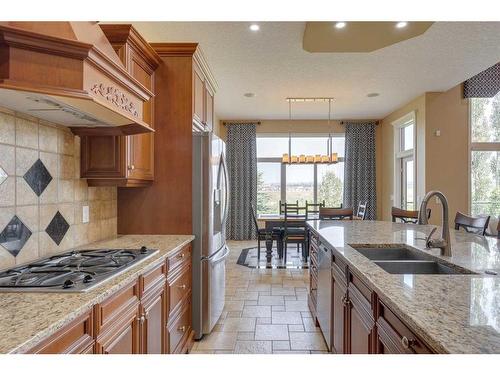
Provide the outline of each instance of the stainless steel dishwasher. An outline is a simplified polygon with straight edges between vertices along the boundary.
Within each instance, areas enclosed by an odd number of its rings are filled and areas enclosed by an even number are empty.
[[[318,265],[319,269],[318,273],[317,302],[317,317],[320,327],[322,333],[326,342],[329,351],[331,351],[331,324],[332,310],[331,312],[332,304],[332,276],[331,272],[332,260],[332,255],[331,250],[326,247],[322,244],[320,244],[318,254]]]

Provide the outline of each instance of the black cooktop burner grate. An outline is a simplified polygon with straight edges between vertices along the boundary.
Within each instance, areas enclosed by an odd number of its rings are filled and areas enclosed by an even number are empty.
[[[41,289],[72,290],[84,291],[118,273],[132,265],[156,252],[144,247],[140,249],[114,249],[94,250],[74,251],[54,256],[23,266],[16,267],[0,273],[0,290],[9,290],[13,291],[18,289],[29,290]]]

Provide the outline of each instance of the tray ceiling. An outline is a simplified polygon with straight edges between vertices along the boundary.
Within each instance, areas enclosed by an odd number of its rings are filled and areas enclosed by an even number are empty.
[[[303,39],[306,28],[306,22],[259,22],[260,30],[256,32],[249,31],[249,22],[134,22],[133,24],[149,42],[199,42],[219,84],[215,104],[216,115],[221,119],[288,119],[288,104],[284,98],[292,96],[310,97],[321,96],[335,97],[333,108],[333,118],[381,118],[422,93],[447,90],[488,67],[500,61],[500,22],[436,22],[423,34],[368,53],[311,53],[303,50]],[[293,107],[293,119],[327,119],[328,111],[326,103],[296,103]],[[244,93],[254,93],[255,97],[245,97]],[[380,93],[375,97],[366,97],[371,93]]]

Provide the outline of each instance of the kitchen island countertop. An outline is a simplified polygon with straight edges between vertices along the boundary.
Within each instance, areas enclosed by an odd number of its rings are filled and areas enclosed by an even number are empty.
[[[0,353],[18,353],[28,351],[69,322],[89,309],[94,305],[101,302],[118,290],[135,279],[141,274],[164,261],[168,255],[176,251],[189,243],[195,238],[191,235],[127,235],[86,245],[76,249],[92,249],[115,248],[131,249],[143,246],[159,250],[158,252],[140,263],[132,266],[124,272],[113,277],[91,290],[83,293],[5,292],[0,293]]]
[[[440,256],[439,249],[425,249],[425,236],[429,234],[433,226],[374,221],[325,221],[317,220],[308,222],[308,226],[319,235],[322,241],[330,245],[336,255],[340,255],[347,263],[380,297],[396,313],[437,353],[500,353],[500,277],[485,274],[486,270],[496,271],[500,275],[500,257],[499,242],[496,238],[479,236],[457,231],[451,229],[452,257]],[[350,246],[350,245],[388,245],[405,244],[432,255],[473,271],[478,274],[432,275],[397,275],[388,273]]]

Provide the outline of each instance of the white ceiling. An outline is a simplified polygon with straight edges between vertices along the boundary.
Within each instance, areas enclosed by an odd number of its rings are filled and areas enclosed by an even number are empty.
[[[220,119],[288,119],[288,104],[285,97],[332,96],[336,98],[333,107],[333,119],[380,118],[424,92],[446,90],[490,66],[500,61],[500,22],[436,22],[424,35],[369,53],[309,53],[302,49],[302,40],[305,26],[305,22],[263,22],[259,32],[250,32],[247,22],[133,22],[135,26],[149,42],[199,42],[218,82],[219,86],[216,96],[216,113]],[[327,118],[327,103],[295,103],[292,108],[293,118],[314,119]],[[374,98],[365,97],[370,92],[378,92],[381,96]],[[248,92],[256,93],[256,98],[247,98],[242,95]]]

